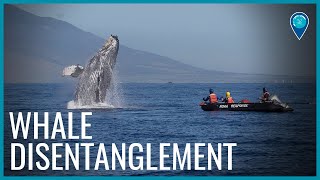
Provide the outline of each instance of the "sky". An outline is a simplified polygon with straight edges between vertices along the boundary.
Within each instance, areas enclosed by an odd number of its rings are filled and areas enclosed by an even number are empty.
[[[254,74],[303,75],[315,75],[315,21],[315,5],[257,5],[235,4],[37,4],[31,4],[25,5],[21,4],[17,6],[27,11],[40,16],[51,17],[65,21],[105,39],[111,34],[119,35],[120,43],[134,49],[143,50],[172,58],[181,62],[205,69]],[[299,41],[293,33],[289,23],[290,16],[297,11],[303,11],[310,17],[310,24],[303,38]]]

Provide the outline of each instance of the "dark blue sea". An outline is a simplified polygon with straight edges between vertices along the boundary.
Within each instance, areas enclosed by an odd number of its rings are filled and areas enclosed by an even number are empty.
[[[316,175],[316,91],[315,84],[187,84],[178,84],[174,83],[160,84],[145,84],[133,83],[131,84],[121,84],[123,103],[121,108],[88,110],[70,110],[66,108],[69,101],[73,99],[74,85],[66,84],[5,84],[5,155],[4,163],[5,167],[5,175],[144,175],[168,175],[172,176],[191,175],[211,176],[222,175]],[[111,143],[117,143],[121,148],[121,143],[139,143],[143,145],[147,143],[152,143],[152,165],[159,166],[159,143],[177,143],[182,146],[186,143],[212,143],[213,147],[217,149],[217,143],[238,143],[233,149],[233,171],[227,171],[226,151],[223,152],[222,170],[218,170],[213,162],[213,170],[197,171],[193,170],[175,171],[153,171],[111,170],[107,171],[102,168],[97,171],[91,170],[86,171],[81,168],[78,172],[72,168],[68,171],[42,171],[36,170],[30,171],[26,168],[20,171],[10,171],[10,146],[12,142],[30,143],[51,142],[73,143],[84,142],[105,143],[108,152],[110,152]],[[15,113],[20,112],[39,112],[40,116],[45,112],[50,112],[50,126],[54,122],[55,112],[62,112],[67,128],[67,112],[72,111],[74,115],[74,134],[80,134],[80,111],[92,111],[93,115],[87,118],[91,125],[87,133],[92,136],[93,140],[61,140],[61,136],[58,135],[56,140],[33,140],[31,135],[28,140],[19,139],[13,140],[9,116],[9,111]],[[209,88],[213,88],[219,97],[224,96],[226,91],[230,91],[235,102],[246,98],[254,102],[261,95],[263,86],[267,88],[271,94],[276,94],[283,102],[287,102],[294,110],[293,112],[281,113],[251,112],[236,112],[226,111],[208,112],[202,111],[199,105],[203,97],[207,97]],[[97,151],[96,145],[90,152],[94,161]],[[64,165],[64,159],[57,161],[58,165]],[[206,165],[206,159],[202,159],[199,164]],[[168,166],[172,166],[172,161],[168,161]],[[84,158],[80,152],[80,160]],[[92,169],[95,162],[91,162]]]

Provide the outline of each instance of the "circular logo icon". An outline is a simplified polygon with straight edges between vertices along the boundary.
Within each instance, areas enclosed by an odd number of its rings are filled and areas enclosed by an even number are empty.
[[[299,28],[304,28],[306,26],[307,22],[306,18],[302,15],[296,15],[295,17],[294,15],[292,22],[293,20],[293,24],[295,27],[301,29]]]

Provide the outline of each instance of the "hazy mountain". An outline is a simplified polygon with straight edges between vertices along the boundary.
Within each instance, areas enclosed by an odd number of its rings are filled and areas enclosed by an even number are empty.
[[[69,23],[49,17],[40,17],[27,12],[11,5],[5,5],[4,27],[5,82],[57,82],[70,81],[70,79],[61,77],[62,68],[68,65],[77,64],[85,65],[88,61],[102,45],[105,40],[89,32],[85,32]],[[283,80],[291,80],[293,77],[277,76],[255,75],[222,72],[216,71],[210,71],[188,65],[163,56],[143,51],[132,49],[120,44],[120,48],[116,66],[119,73],[120,81],[125,82],[229,82],[253,82]],[[121,44],[121,36],[119,39]]]

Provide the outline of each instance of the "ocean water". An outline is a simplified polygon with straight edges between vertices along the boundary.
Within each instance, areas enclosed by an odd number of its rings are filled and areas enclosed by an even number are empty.
[[[175,84],[131,84],[121,84],[122,95],[123,101],[119,108],[88,110],[67,110],[67,103],[73,99],[74,85],[68,84],[5,84],[5,129],[4,134],[5,144],[4,157],[5,175],[144,175],[168,175],[172,176],[191,175],[213,176],[220,175],[315,175],[316,171],[316,115],[315,84]],[[106,152],[110,152],[111,143],[115,143],[121,147],[121,143],[142,143],[140,144],[152,143],[152,164],[157,167],[159,155],[158,150],[159,143],[177,143],[181,145],[188,143],[211,143],[215,149],[217,143],[237,142],[237,147],[233,147],[233,171],[227,171],[226,151],[223,151],[222,171],[218,171],[214,165],[212,170],[198,171],[193,170],[177,171],[153,171],[111,170],[107,171],[102,168],[97,171],[91,170],[87,171],[82,169],[77,171],[72,168],[68,171],[44,171],[34,170],[29,172],[26,168],[20,171],[10,171],[10,146],[11,142],[36,143],[44,142],[48,143],[55,142],[70,143],[85,142],[104,143],[108,148]],[[43,116],[43,112],[50,112],[50,125],[52,125],[56,112],[62,112],[63,118],[67,121],[67,112],[73,111],[74,117],[74,134],[80,134],[80,111],[92,111],[93,115],[88,118],[92,127],[88,129],[88,134],[93,136],[93,140],[62,140],[58,135],[56,140],[31,139],[23,140],[20,136],[19,140],[13,140],[8,112],[21,112],[37,112]],[[287,103],[294,108],[294,112],[282,113],[248,112],[231,112],[227,111],[209,112],[202,111],[199,105],[203,97],[208,96],[208,88],[213,88],[219,97],[224,95],[226,91],[230,91],[235,102],[245,98],[255,102],[261,94],[262,87],[266,87],[271,94],[276,94],[282,101]],[[92,157],[96,157],[97,147],[95,146],[90,153]],[[57,164],[64,165],[64,161],[60,159]],[[199,162],[206,165],[206,158]],[[172,161],[168,161],[168,166],[172,165]],[[79,153],[83,161],[83,153]],[[92,169],[95,162],[91,162]],[[67,128],[67,122],[64,123]]]

